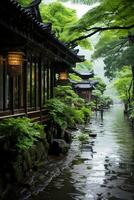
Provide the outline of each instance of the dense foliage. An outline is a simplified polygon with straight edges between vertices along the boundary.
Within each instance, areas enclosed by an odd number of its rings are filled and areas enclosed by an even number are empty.
[[[45,138],[44,128],[43,126],[36,123],[32,123],[32,121],[28,118],[11,118],[7,119],[4,119],[4,120],[0,122],[0,136],[3,136],[7,138],[8,141],[9,139],[11,146],[10,145],[11,150],[13,148],[20,150],[23,150],[28,149],[33,146],[34,143],[38,141],[42,138],[46,139]]]
[[[78,139],[81,143],[82,144],[90,142],[89,141],[89,135],[85,133],[81,133],[78,135]]]
[[[134,111],[133,90],[132,86],[133,82],[132,73],[131,68],[129,66],[125,66],[118,74],[117,78],[114,82],[114,86],[115,86],[118,92],[119,96],[120,99],[124,102],[125,108],[125,112],[128,113],[129,118],[134,122]]]
[[[76,37],[82,36],[81,35],[81,33],[76,31],[69,31],[69,29],[72,25],[76,23],[78,19],[76,13],[76,11],[72,9],[68,8],[67,8],[62,4],[59,2],[52,2],[54,3],[46,4],[41,4],[40,8],[42,19],[44,23],[52,23],[52,29],[55,33],[58,38],[62,41],[67,43],[71,40],[72,40]],[[79,45],[84,47],[85,48],[90,48],[90,44],[88,40],[82,40],[84,41],[80,41]]]
[[[92,103],[93,103],[92,107],[96,110],[102,110],[106,108],[108,108],[113,104],[113,100],[108,96],[100,94],[102,93],[98,90],[94,90],[92,94]]]
[[[131,86],[132,82],[132,75],[130,67],[127,67],[127,66],[123,68],[118,74],[117,78],[114,82],[114,86],[115,86],[119,94],[120,99],[121,99],[125,102],[123,103],[128,103],[126,102],[130,101],[132,94],[132,90]]]
[[[105,30],[109,30],[111,26],[112,33],[114,30],[114,35],[119,34],[117,33],[122,33],[123,35],[128,33],[129,27],[130,26],[132,25],[131,29],[132,28],[134,28],[133,23],[134,3],[134,1],[130,0],[127,1],[123,0],[115,0],[111,1],[107,0],[101,0],[99,4],[95,7],[91,9],[80,19],[78,23],[75,24],[72,28],[79,31],[84,33],[88,33],[89,34],[88,38],[90,35],[90,33],[101,31],[104,31],[100,28],[107,27],[109,29],[103,29]],[[128,29],[127,27],[128,25]]]
[[[99,4],[95,7],[87,12],[79,21],[79,22],[72,26],[71,31],[75,30],[79,31],[84,34],[87,33],[87,37],[89,37],[98,32],[102,32],[101,36],[100,34],[100,39],[97,45],[96,46],[96,51],[93,58],[104,57],[105,69],[105,75],[110,78],[111,78],[115,77],[119,70],[125,65],[133,65],[133,56],[134,44],[133,46],[134,38],[134,25],[133,20],[134,14],[134,1],[130,0],[129,1],[119,0],[110,1],[106,0],[101,0]],[[73,41],[75,43],[84,38],[80,37]],[[108,31],[107,32],[103,32],[104,31]]]
[[[93,68],[93,67],[92,63],[88,60],[85,61],[80,63],[78,63],[76,64],[76,68],[74,69],[82,71],[80,70],[86,70],[87,72],[87,70],[91,71]]]
[[[22,6],[26,6],[28,5],[33,1],[31,0],[17,0]]]
[[[95,86],[95,90],[101,91],[100,92],[102,95],[106,89],[106,85],[104,81],[102,80],[103,79],[97,76],[96,75],[93,79],[92,77],[92,80],[97,82],[97,84]]]
[[[48,100],[45,106],[48,111],[50,118],[54,123],[59,125],[62,128],[60,129],[65,129],[68,127],[72,127],[76,125],[77,124],[83,123],[91,117],[91,111],[90,107],[86,107],[84,100],[78,97],[78,95],[72,90],[70,86],[57,86],[59,87],[55,88],[55,98]]]
[[[80,106],[84,106],[85,103],[83,99],[78,96],[74,91],[75,90],[72,90],[71,86],[57,86],[55,89],[55,97],[57,98],[64,103],[70,106],[78,106],[76,107]]]
[[[95,76],[95,77],[91,79],[96,82],[94,89],[92,92],[92,100],[91,105],[93,109],[98,110],[105,108],[109,108],[111,104],[112,105],[113,104],[113,100],[108,96],[107,97],[104,93],[106,89],[106,85],[104,81],[99,77]]]
[[[97,44],[95,48],[95,52],[93,56],[94,60],[102,56],[105,64],[105,74],[108,78],[112,79],[117,77],[115,85],[119,93],[120,97],[124,102],[128,104],[127,107],[132,111],[131,104],[134,100],[134,66],[133,62],[134,42],[134,24],[133,20],[134,16],[134,1],[130,0],[127,1],[123,0],[115,0],[111,1],[105,0],[101,0],[99,4],[95,7],[90,10],[80,19],[78,23],[74,24],[70,30],[76,30],[86,35],[87,36],[80,37],[73,40],[72,42],[77,44],[81,40],[90,37],[95,33],[100,32],[99,38],[99,42]],[[129,73],[124,69],[125,66],[127,66]]]

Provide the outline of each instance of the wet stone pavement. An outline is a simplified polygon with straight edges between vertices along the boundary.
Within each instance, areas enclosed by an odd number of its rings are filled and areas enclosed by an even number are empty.
[[[88,143],[80,145],[78,140],[74,140],[72,144],[70,153],[74,153],[76,154],[73,161],[71,165],[65,169],[63,171],[60,176],[56,178],[47,186],[45,190],[41,192],[36,196],[31,199],[36,200],[117,200],[134,200],[134,134],[123,114],[123,109],[121,105],[116,105],[108,111],[104,112],[103,121],[99,113],[93,118],[90,124],[88,124],[85,128],[91,132],[98,135],[96,138],[90,138]]]

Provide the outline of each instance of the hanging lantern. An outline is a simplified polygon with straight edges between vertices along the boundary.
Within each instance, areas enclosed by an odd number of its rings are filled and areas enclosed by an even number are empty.
[[[7,58],[8,70],[11,76],[19,75],[21,74],[21,70],[23,62],[23,58],[24,54],[23,52],[13,51],[12,52],[8,52]]]
[[[59,75],[58,80],[63,81],[68,80],[68,75],[67,71],[63,71],[65,72],[59,72]]]

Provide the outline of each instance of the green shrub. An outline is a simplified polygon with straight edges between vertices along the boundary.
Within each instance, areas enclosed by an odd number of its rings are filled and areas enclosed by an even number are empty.
[[[67,128],[68,126],[69,124],[69,126],[74,125],[74,124],[76,120],[74,119],[75,117],[75,113],[76,113],[75,109],[67,105],[58,99],[54,98],[55,99],[51,99],[47,101],[45,106],[48,111],[51,121],[52,120],[57,124],[63,129]]]
[[[75,107],[71,108],[69,106],[68,111],[70,110],[70,114],[69,114],[68,118],[70,122],[69,126],[70,125],[74,126],[75,124],[79,124],[84,123],[84,115],[82,111],[75,108],[73,108]],[[71,124],[72,121],[74,123]]]
[[[83,106],[81,109],[81,110],[83,113],[84,117],[84,121],[86,121],[90,119],[91,117],[91,112],[92,114],[91,109],[92,108]]]
[[[83,133],[81,133],[78,137],[78,139],[82,144],[88,142],[89,138],[89,136],[87,134]]]
[[[45,107],[48,111],[50,118],[54,123],[58,124],[61,128],[62,129],[66,129],[67,127],[71,127],[78,123],[83,123],[84,121],[84,115],[83,111],[78,109],[74,107],[69,106],[58,99],[56,98],[55,98],[47,101]]]
[[[77,95],[74,91],[71,86],[57,86],[55,89],[55,97],[59,99],[63,102],[70,106],[77,106],[75,107],[82,106],[84,104],[84,100]]]
[[[5,119],[0,122],[0,136],[6,136],[10,143],[10,147],[12,148],[24,150],[24,149],[28,149],[36,142],[42,138],[45,138],[44,128],[43,126],[36,123],[32,123],[32,121],[28,118],[22,117],[24,118],[13,118]]]
[[[90,118],[91,114],[91,110],[89,106],[86,107],[86,105],[83,99],[78,96],[71,87],[72,86],[57,86],[55,89],[55,98],[51,99],[46,102],[45,107],[47,110],[49,114],[50,118],[55,124],[59,125],[62,130],[67,128],[68,127],[74,127],[76,124],[85,123],[83,122]]]
[[[45,107],[47,110],[49,114],[50,120],[54,121],[57,124],[63,129],[65,129],[67,126],[66,113],[66,109],[67,107],[63,102],[56,98],[54,98],[49,100],[48,100],[45,105]]]

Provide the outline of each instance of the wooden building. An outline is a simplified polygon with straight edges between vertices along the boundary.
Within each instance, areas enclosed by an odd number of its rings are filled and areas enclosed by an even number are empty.
[[[32,118],[36,121],[44,122],[46,119],[46,113],[44,109],[44,105],[46,100],[53,97],[53,89],[55,85],[56,79],[56,73],[64,72],[70,68],[75,66],[76,62],[81,62],[82,60],[80,56],[77,56],[75,52],[67,47],[66,45],[59,41],[51,31],[51,25],[43,24],[39,15],[39,11],[38,6],[40,0],[35,0],[33,4],[31,4],[31,9],[25,9],[20,6],[15,0],[2,0],[0,3],[0,119],[9,117],[26,116]]]
[[[79,82],[75,82],[74,85],[74,89],[79,96],[84,99],[85,99],[86,103],[87,102],[91,101],[92,93],[92,89],[93,91],[95,84],[93,83],[95,82],[89,79],[92,78],[94,75],[93,71],[78,71],[74,70],[75,74],[79,76],[82,80]]]

